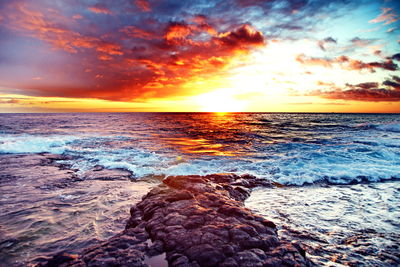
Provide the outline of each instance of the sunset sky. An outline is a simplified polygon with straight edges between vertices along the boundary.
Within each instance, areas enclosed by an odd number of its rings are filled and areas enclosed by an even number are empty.
[[[55,112],[196,111],[321,112],[400,112],[400,2],[393,0],[372,1],[248,0],[168,0],[14,0],[0,2],[0,112]]]

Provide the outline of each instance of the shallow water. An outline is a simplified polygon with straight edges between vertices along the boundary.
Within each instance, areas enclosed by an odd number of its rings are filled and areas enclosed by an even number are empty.
[[[9,160],[0,167],[0,261],[14,265],[40,255],[50,255],[64,249],[74,252],[98,240],[105,239],[122,230],[130,208],[159,179],[169,175],[231,172],[239,174],[248,173],[289,186],[273,189],[260,189],[253,193],[246,205],[276,222],[281,228],[282,236],[289,239],[298,239],[305,243],[312,259],[320,265],[360,264],[365,261],[368,266],[389,264],[398,258],[399,234],[400,142],[400,114],[313,114],[243,113],[221,114],[197,113],[79,113],[74,114],[0,114],[0,158]],[[41,162],[39,153],[44,152],[62,155],[69,159],[57,162],[67,165],[55,168]],[[113,179],[96,176],[99,166],[111,169],[123,169],[126,173],[111,175]],[[32,157],[23,164],[17,162],[21,152]]]
[[[94,243],[108,238],[123,230],[129,215],[129,208],[141,199],[154,183],[146,182],[132,182],[128,180],[102,180],[94,179],[80,180],[70,179],[72,171],[41,163],[44,157],[38,154],[9,156],[0,154],[0,266],[12,265],[24,266],[23,262],[34,259],[39,256],[49,256],[64,250],[74,253]]]
[[[298,240],[305,246],[309,258],[318,265],[341,266],[355,265],[360,266],[396,266],[400,257],[400,183],[395,181],[380,183],[348,185],[328,185],[320,186],[288,187],[269,189],[261,188],[253,192],[251,196],[246,202],[246,206],[261,215],[274,221],[279,226],[279,235],[288,240]]]

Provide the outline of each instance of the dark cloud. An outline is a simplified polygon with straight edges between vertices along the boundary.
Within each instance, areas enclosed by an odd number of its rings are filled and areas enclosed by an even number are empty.
[[[248,45],[264,45],[265,41],[263,35],[260,31],[255,30],[251,25],[245,24],[247,25],[243,25],[236,29],[232,31],[221,34],[218,40],[224,45],[235,47],[240,47]]]
[[[353,38],[349,41],[355,46],[362,47],[370,45],[377,41],[376,39],[364,39],[357,37]]]
[[[255,6],[263,8],[265,12],[269,12],[272,10],[276,12],[277,11],[281,12],[287,15],[292,15],[296,13],[302,12],[307,13],[310,15],[315,15],[319,11],[329,9],[336,4],[346,4],[351,1],[343,1],[339,0],[333,1],[323,1],[301,0],[289,0],[285,1],[273,0],[236,0],[239,6],[244,7],[250,7]]]
[[[368,70],[374,73],[376,69],[381,69],[389,71],[395,71],[399,69],[398,65],[394,63],[391,59],[388,59],[383,62],[365,62],[358,60],[352,59],[346,56],[342,56],[335,58],[327,58],[309,57],[303,54],[301,54],[296,57],[297,61],[305,65],[315,66],[318,65],[326,67],[331,67],[334,65],[338,65],[344,69],[351,70]]]
[[[356,85],[347,84],[348,87],[356,89],[370,89],[377,88],[379,85],[379,83],[375,82],[367,82],[365,83],[360,83]]]
[[[396,76],[392,76],[392,79],[398,83],[400,83],[400,77]]]
[[[383,85],[390,87],[395,90],[398,91],[400,91],[400,78],[399,80],[397,76],[394,80],[396,81],[390,80],[385,80],[383,83]]]
[[[329,44],[337,44],[337,40],[331,37],[327,37],[322,40],[318,41],[318,46],[319,46],[321,50],[325,51],[326,49],[326,47],[325,46]]]
[[[346,84],[346,88],[337,88],[334,86],[330,86],[331,90],[327,91],[323,91],[314,92],[313,95],[317,95],[324,98],[330,99],[351,100],[358,101],[381,102],[392,101],[396,102],[400,101],[400,83],[397,82],[400,80],[398,76],[393,76],[394,81],[392,80],[388,80],[384,81],[381,85],[377,82],[371,82],[355,84]]]
[[[352,89],[348,90],[344,90],[336,91],[325,93],[321,95],[323,98],[332,99],[350,100],[355,101],[366,101],[375,102],[400,101],[400,92],[396,91],[389,90],[383,89]]]
[[[399,69],[397,64],[396,64],[391,60],[387,60],[384,62],[377,62],[363,63],[366,64],[364,68],[369,68],[373,69],[374,68],[379,68],[391,71],[395,71]]]
[[[400,61],[400,53],[396,53],[398,54],[395,54],[390,58],[394,60]]]

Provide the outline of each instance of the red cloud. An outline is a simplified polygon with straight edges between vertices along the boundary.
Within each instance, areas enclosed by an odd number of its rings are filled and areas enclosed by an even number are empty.
[[[92,6],[88,7],[88,9],[94,13],[101,14],[106,14],[111,15],[113,14],[111,10],[104,5],[99,3],[97,4],[96,4]]]
[[[205,80],[212,77],[225,75],[227,69],[237,57],[245,57],[247,53],[235,53],[238,51],[245,52],[265,44],[264,35],[251,26],[246,24],[219,34],[205,15],[196,15],[186,21],[174,22],[163,24],[156,20],[150,20],[139,25],[125,25],[119,31],[109,32],[98,32],[102,30],[92,24],[88,26],[88,19],[78,21],[70,16],[59,19],[51,16],[46,10],[34,11],[34,7],[24,3],[11,5],[6,19],[8,28],[15,31],[20,35],[29,36],[43,41],[55,48],[51,53],[57,53],[58,48],[70,53],[68,60],[69,64],[62,64],[47,66],[50,79],[8,82],[9,86],[17,86],[32,94],[44,96],[79,97],[97,98],[126,101],[149,97],[162,97],[174,95],[191,94],[187,91],[182,92],[182,84],[198,79]]]
[[[135,0],[135,2],[136,6],[144,12],[148,12],[151,11],[150,5],[148,1],[146,0]]]
[[[128,37],[135,38],[137,38],[149,40],[158,38],[155,33],[138,28],[140,27],[132,26],[126,26],[119,31],[125,33]]]
[[[104,53],[110,55],[123,55],[122,48],[120,45],[113,43],[101,42],[97,44],[96,49],[99,52]]]

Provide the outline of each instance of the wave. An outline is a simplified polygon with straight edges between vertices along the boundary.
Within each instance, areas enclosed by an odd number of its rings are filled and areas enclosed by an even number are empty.
[[[0,137],[0,153],[38,153],[47,152],[57,154],[61,154],[65,152],[66,146],[69,143],[75,141],[78,137],[59,135],[44,136],[23,134],[24,135],[4,135]]]
[[[381,124],[365,123],[361,123],[363,124],[358,124],[355,126],[356,128],[369,129],[373,129],[381,131],[391,132],[395,132],[396,133],[400,132],[400,123],[389,123]]]
[[[375,127],[379,130],[391,132],[400,132],[400,123],[393,123],[389,124],[378,125]]]
[[[165,176],[172,175],[206,174],[226,172],[241,174],[247,173],[288,185],[300,185],[324,182],[338,184],[346,184],[368,182],[376,182],[400,178],[400,152],[397,140],[365,140],[360,137],[348,143],[300,143],[292,142],[288,143],[260,144],[252,155],[248,155],[231,157],[201,154],[186,154],[172,147],[155,148],[156,144],[152,143],[147,147],[139,147],[139,141],[125,136],[112,136],[108,137],[90,136],[71,136],[61,135],[39,136],[26,134],[14,136],[2,136],[0,140],[0,153],[38,153],[45,152],[71,155],[74,159],[68,162],[82,174],[96,165],[100,165],[110,169],[126,169],[133,173],[134,177],[139,179],[146,176],[157,175]]]

